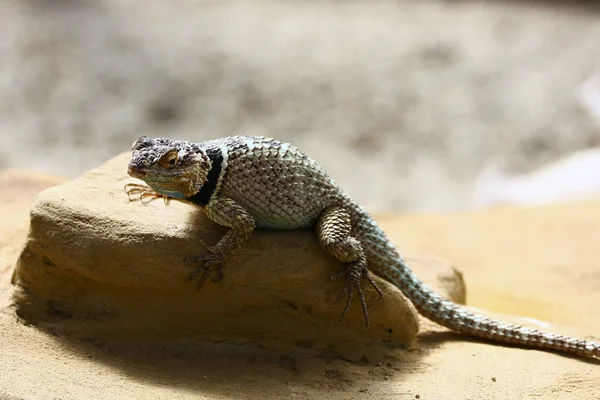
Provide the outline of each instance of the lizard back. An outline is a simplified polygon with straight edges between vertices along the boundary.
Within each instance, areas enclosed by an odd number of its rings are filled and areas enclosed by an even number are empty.
[[[209,141],[202,144],[207,148],[220,148],[223,155],[222,170],[217,189],[218,196],[223,196],[234,200],[248,211],[256,219],[257,227],[279,229],[292,229],[314,226],[323,209],[339,200],[341,193],[331,178],[319,167],[317,163],[294,146],[275,139],[245,136],[235,136],[223,140]]]

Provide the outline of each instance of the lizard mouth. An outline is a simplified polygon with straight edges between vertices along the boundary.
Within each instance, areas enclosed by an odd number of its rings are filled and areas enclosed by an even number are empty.
[[[147,171],[141,170],[133,166],[129,165],[128,170],[128,174],[133,177],[136,178],[142,179],[147,175]]]

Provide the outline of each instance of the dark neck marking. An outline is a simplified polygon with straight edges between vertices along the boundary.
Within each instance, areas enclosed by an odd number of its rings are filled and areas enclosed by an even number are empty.
[[[211,168],[207,176],[207,180],[197,193],[185,199],[201,207],[207,206],[217,187],[222,170],[223,155],[220,148],[214,147],[206,150],[207,155],[211,161]]]

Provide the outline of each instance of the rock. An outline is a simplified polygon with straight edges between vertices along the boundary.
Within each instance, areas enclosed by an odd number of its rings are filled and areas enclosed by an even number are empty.
[[[14,270],[14,261],[22,250],[23,242],[27,232],[29,221],[28,213],[31,199],[34,195],[49,187],[66,182],[67,179],[54,176],[17,170],[0,170],[0,190],[2,194],[0,205],[0,294],[10,291],[10,280]]]
[[[321,249],[312,231],[256,231],[244,251],[226,266],[224,280],[217,284],[207,282],[199,292],[194,284],[185,281],[192,268],[183,259],[203,254],[198,238],[215,244],[226,230],[207,220],[200,209],[182,202],[155,200],[146,205],[129,201],[122,187],[133,180],[125,172],[129,154],[123,154],[76,180],[47,190],[37,196],[32,206],[29,236],[19,260],[16,274],[19,289],[14,297],[18,315],[28,322],[64,336],[105,341],[163,341],[188,339],[200,342],[237,344],[243,342],[275,349],[301,348],[318,351],[327,350],[351,359],[359,359],[367,354],[367,349],[410,343],[417,333],[419,324],[415,309],[395,286],[376,278],[384,293],[384,301],[380,301],[373,290],[366,289],[371,325],[367,330],[357,299],[343,322],[338,321],[344,303],[334,304],[343,282],[327,279],[342,267]],[[460,275],[441,259],[422,256],[410,259],[413,264],[445,278],[437,281],[432,277],[433,286],[456,301],[464,302],[464,287]],[[443,280],[451,283],[446,291]]]

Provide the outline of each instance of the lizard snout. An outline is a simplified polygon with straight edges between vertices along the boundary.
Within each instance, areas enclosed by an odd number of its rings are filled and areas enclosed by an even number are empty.
[[[128,167],[128,174],[133,177],[137,178],[142,179],[147,175],[147,171],[146,171],[139,169],[135,166],[130,164]]]

